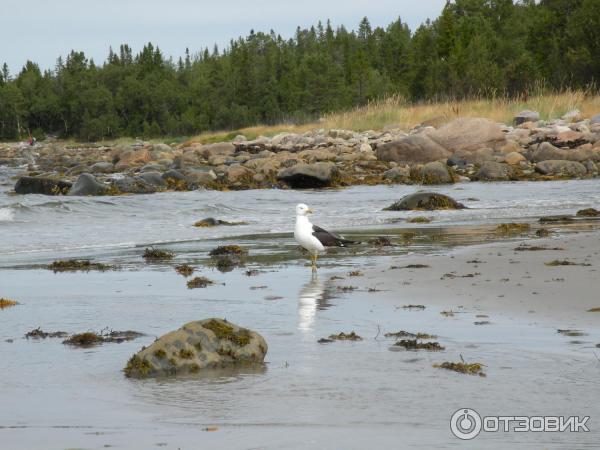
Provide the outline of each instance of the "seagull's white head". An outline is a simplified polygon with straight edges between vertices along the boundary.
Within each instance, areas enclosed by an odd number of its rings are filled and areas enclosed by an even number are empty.
[[[296,206],[296,214],[299,216],[306,216],[313,213],[312,209],[311,209],[305,204],[301,203]]]

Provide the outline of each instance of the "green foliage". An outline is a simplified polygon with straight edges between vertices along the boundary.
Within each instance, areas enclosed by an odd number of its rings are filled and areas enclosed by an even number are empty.
[[[274,33],[251,32],[248,36],[232,41],[224,51],[206,49],[192,56],[187,48],[184,57],[175,62],[164,57],[159,48],[149,43],[135,56],[128,44],[121,45],[118,51],[109,50],[108,59],[98,66],[81,52],[73,51],[64,59],[59,57],[54,70],[43,72],[30,60],[16,76],[11,76],[5,64],[0,70],[0,139],[9,140],[51,134],[91,141],[113,139],[123,136],[148,138],[191,135],[210,130],[233,130],[258,124],[311,121],[331,112],[349,109],[389,95],[399,95],[408,100],[462,99],[474,96],[527,95],[532,86],[545,86],[550,89],[585,88],[594,83],[600,71],[600,3],[596,0],[455,0],[447,3],[438,19],[426,22],[413,32],[399,18],[385,28],[371,26],[367,18],[362,19],[356,31],[349,31],[342,26],[334,30],[329,22],[305,29],[297,28],[294,38],[286,40]]]

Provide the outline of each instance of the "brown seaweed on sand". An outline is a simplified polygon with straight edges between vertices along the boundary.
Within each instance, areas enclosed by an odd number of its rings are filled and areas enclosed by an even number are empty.
[[[93,270],[102,271],[116,270],[116,266],[113,266],[100,263],[92,263],[91,261],[87,260],[67,259],[69,260],[57,260],[48,265],[47,269],[51,270],[56,273],[59,272],[90,271]]]
[[[401,330],[397,332],[393,332],[385,333],[384,336],[387,337],[396,337],[394,338],[406,337],[414,339],[433,339],[437,338],[437,336],[426,333],[416,332],[418,333],[412,333],[402,330]]]
[[[477,362],[473,363],[467,363],[461,358],[461,362],[444,362],[440,364],[434,364],[433,367],[438,368],[449,370],[465,374],[474,375],[478,375],[484,378],[486,375],[483,371],[483,364]]]
[[[199,276],[194,278],[187,282],[187,285],[188,289],[202,288],[206,288],[207,286],[215,284],[213,283],[215,282],[203,276]]]
[[[175,268],[176,272],[184,276],[185,277],[191,276],[194,272],[194,268],[191,266],[187,264],[176,265]]]
[[[407,350],[420,350],[437,351],[441,351],[446,349],[437,342],[420,342],[416,339],[408,339],[406,340],[401,340],[394,343],[394,346],[404,347]]]
[[[349,333],[340,332],[339,334],[334,334],[330,335],[327,339],[323,340],[318,341],[322,343],[326,342],[339,341],[358,341],[363,339],[353,331]]]
[[[173,259],[174,253],[170,251],[155,249],[151,247],[145,249],[143,256],[147,261],[158,260],[168,260]]]
[[[515,234],[527,232],[530,228],[530,224],[526,223],[502,223],[497,226],[497,231],[503,234]]]
[[[591,264],[587,263],[578,263],[566,260],[555,260],[545,263],[546,266],[591,266]]]

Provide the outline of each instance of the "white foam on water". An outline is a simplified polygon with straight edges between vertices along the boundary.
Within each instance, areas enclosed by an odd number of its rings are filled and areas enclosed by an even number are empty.
[[[11,221],[15,220],[14,219],[14,212],[12,209],[8,208],[0,208],[0,222]]]

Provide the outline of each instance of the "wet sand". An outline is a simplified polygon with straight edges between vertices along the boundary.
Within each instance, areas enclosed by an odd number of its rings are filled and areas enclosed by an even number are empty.
[[[488,321],[493,321],[494,317],[517,318],[526,318],[531,321],[542,320],[559,328],[600,327],[600,313],[589,313],[589,309],[600,307],[600,231],[558,234],[553,237],[533,239],[520,239],[458,248],[440,255],[413,254],[391,258],[389,267],[363,270],[364,276],[347,279],[351,284],[363,289],[374,288],[382,290],[376,294],[380,299],[392,299],[400,297],[414,303],[459,313],[469,311],[473,314],[489,314]],[[573,265],[551,265],[554,261],[575,263]],[[404,266],[425,265],[430,267],[414,268]]]
[[[107,448],[329,448],[483,448],[596,448],[599,437],[599,372],[600,314],[585,311],[600,304],[597,294],[598,232],[562,235],[548,239],[532,239],[525,244],[566,248],[562,251],[513,251],[519,242],[511,241],[459,248],[444,253],[346,257],[336,263],[327,260],[315,278],[304,265],[258,266],[259,275],[248,277],[241,268],[225,274],[201,267],[199,272],[226,284],[188,291],[185,280],[167,265],[117,272],[57,273],[45,270],[2,270],[3,295],[18,299],[22,304],[0,312],[0,359],[2,367],[0,434],[3,448],[20,449]],[[157,337],[191,320],[212,316],[223,317],[261,332],[270,344],[265,367],[260,370],[172,380],[127,380],[120,371],[131,354]],[[467,443],[450,434],[449,419],[453,412],[469,406],[483,415],[591,415],[590,433],[486,433]],[[133,329],[148,335],[134,341],[82,349],[70,349],[58,340],[32,341],[21,336],[39,325],[46,331],[64,330],[70,333],[104,328]],[[385,333],[399,330],[433,333],[446,350],[437,352],[399,350]],[[459,361],[461,356],[468,362],[484,363],[485,378],[460,374],[432,367],[436,362]],[[340,332],[358,332],[363,341],[319,344],[318,339]],[[551,267],[543,264],[558,258],[592,265]],[[581,329],[586,334],[575,338],[556,333],[559,328]],[[388,269],[409,264],[428,264],[424,269]],[[423,304],[424,310],[403,309],[406,304]],[[362,270],[364,276],[347,276],[353,270]],[[477,321],[490,321],[488,325],[473,325]],[[457,278],[441,277],[454,271]],[[457,276],[479,273],[470,279]],[[452,310],[450,318],[439,313]]]

